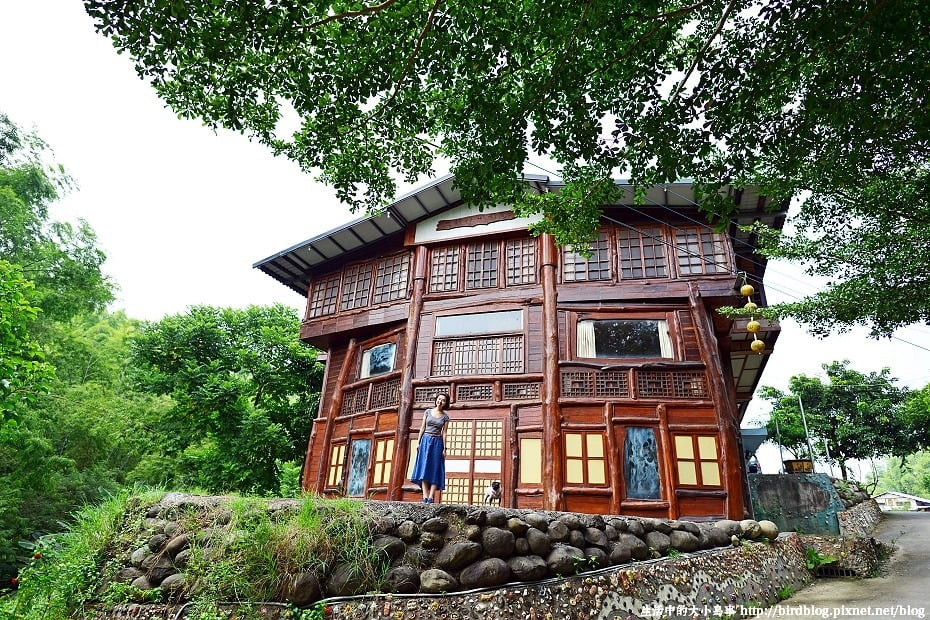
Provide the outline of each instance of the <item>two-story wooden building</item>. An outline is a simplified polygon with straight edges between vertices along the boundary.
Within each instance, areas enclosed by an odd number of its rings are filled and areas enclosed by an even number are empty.
[[[757,219],[780,226],[785,212],[771,212],[765,198],[750,188],[728,193],[739,210],[727,233],[714,232],[698,212],[690,183],[652,188],[643,204],[605,205],[599,234],[589,258],[555,245],[551,236],[534,237],[506,205],[479,212],[464,205],[448,176],[395,201],[381,216],[365,217],[266,258],[254,265],[307,298],[301,338],[325,352],[326,371],[319,415],[313,426],[302,479],[305,490],[376,499],[418,501],[421,496],[408,478],[423,412],[440,392],[451,399],[446,451],[447,483],[443,503],[480,503],[489,480],[502,481],[504,506],[677,518],[743,518],[747,505],[738,425],[779,330],[771,325],[758,334],[768,344],[764,355],[752,353],[745,320],[725,320],[714,309],[746,302],[737,293],[742,275],[757,289],[753,301],[762,306],[764,259],[754,253],[753,240],[737,226]],[[545,177],[527,177],[529,191],[558,191],[559,182]]]

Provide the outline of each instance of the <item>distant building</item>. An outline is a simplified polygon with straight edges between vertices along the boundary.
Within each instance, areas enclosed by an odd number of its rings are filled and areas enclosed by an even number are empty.
[[[417,501],[422,495],[408,480],[422,415],[439,393],[450,396],[444,503],[480,504],[490,481],[502,482],[502,506],[672,518],[744,518],[749,503],[739,425],[780,328],[766,324],[758,335],[766,344],[765,354],[753,353],[746,319],[726,320],[715,309],[747,302],[737,291],[744,277],[757,289],[753,301],[763,306],[765,258],[755,253],[755,237],[739,227],[759,220],[780,227],[786,205],[773,205],[754,188],[726,190],[736,209],[726,230],[709,228],[688,182],[648,189],[641,204],[632,204],[633,187],[624,186],[628,202],[604,206],[600,231],[588,257],[556,245],[551,235],[531,236],[526,228],[534,221],[517,217],[507,204],[478,211],[464,205],[451,177],[442,178],[399,199],[379,215],[364,217],[259,261],[255,266],[308,299],[300,337],[325,352],[326,369],[319,415],[313,426],[302,478],[305,490],[373,499]],[[562,183],[545,176],[527,177],[527,191],[558,192]]]
[[[883,511],[889,511],[893,510],[902,511],[930,511],[930,499],[923,498],[900,492],[892,491],[888,491],[873,497]]]

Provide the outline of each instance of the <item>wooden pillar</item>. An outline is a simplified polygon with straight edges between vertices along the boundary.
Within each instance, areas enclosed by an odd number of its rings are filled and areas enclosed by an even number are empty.
[[[606,436],[607,463],[610,486],[612,491],[610,499],[610,514],[620,515],[621,505],[623,497],[622,479],[624,464],[624,455],[621,447],[617,444],[613,419],[613,408],[611,402],[605,402],[604,407],[604,413]]]
[[[728,519],[740,520],[744,517],[744,499],[742,493],[741,470],[741,459],[736,442],[736,436],[739,432],[735,399],[731,397],[727,384],[719,349],[714,332],[712,320],[703,302],[697,285],[693,281],[689,285],[689,298],[699,345],[706,368],[709,388],[712,399],[715,404],[720,438],[720,464],[726,489],[725,512]]]
[[[543,319],[542,323],[543,349],[542,415],[543,429],[542,435],[543,453],[543,508],[549,510],[563,511],[565,506],[563,490],[565,482],[564,465],[564,449],[562,444],[561,417],[559,402],[560,391],[557,292],[558,249],[552,236],[545,234],[541,236],[541,278],[543,293]]]
[[[517,431],[519,419],[519,406],[515,403],[510,404],[510,415],[509,442],[511,454],[509,483],[504,489],[504,502],[509,508],[517,508],[517,497],[516,490],[519,484],[519,462],[520,456],[518,432]]]
[[[409,447],[410,429],[413,415],[414,393],[413,382],[421,316],[427,280],[428,254],[426,246],[420,245],[415,248],[413,259],[413,283],[409,308],[405,347],[401,377],[400,398],[397,427],[395,433],[395,456],[388,493],[388,500],[401,500],[403,495],[402,489],[406,476],[407,466],[409,459]]]
[[[328,473],[329,457],[331,449],[331,443],[335,425],[335,419],[340,413],[344,397],[343,388],[347,381],[350,372],[354,365],[354,360],[357,353],[358,344],[356,338],[351,338],[348,344],[342,367],[339,373],[330,406],[326,416],[326,426],[320,452],[320,467],[319,474],[315,489],[317,493],[322,493]]]
[[[663,456],[659,460],[661,475],[665,482],[666,498],[669,504],[668,519],[677,519],[680,515],[674,479],[675,468],[672,459],[672,444],[669,429],[666,405],[660,403],[657,407],[657,414],[659,421],[659,445]]]

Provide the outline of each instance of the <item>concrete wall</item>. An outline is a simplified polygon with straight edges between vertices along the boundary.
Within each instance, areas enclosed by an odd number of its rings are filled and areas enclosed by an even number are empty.
[[[753,513],[757,519],[773,521],[781,531],[791,531],[811,534],[840,535],[839,514],[847,508],[839,495],[830,477],[821,473],[810,474],[752,474],[748,476]]]

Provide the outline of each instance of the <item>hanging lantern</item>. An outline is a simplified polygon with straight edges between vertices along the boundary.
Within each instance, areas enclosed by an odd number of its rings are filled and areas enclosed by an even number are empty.
[[[761,329],[761,323],[754,318],[753,314],[759,307],[750,300],[755,291],[754,287],[749,284],[743,284],[740,288],[740,294],[748,298],[743,308],[750,313],[750,319],[746,326],[746,331],[753,334],[753,340],[750,345],[751,350],[760,355],[765,349],[765,341],[758,339],[758,333]]]

